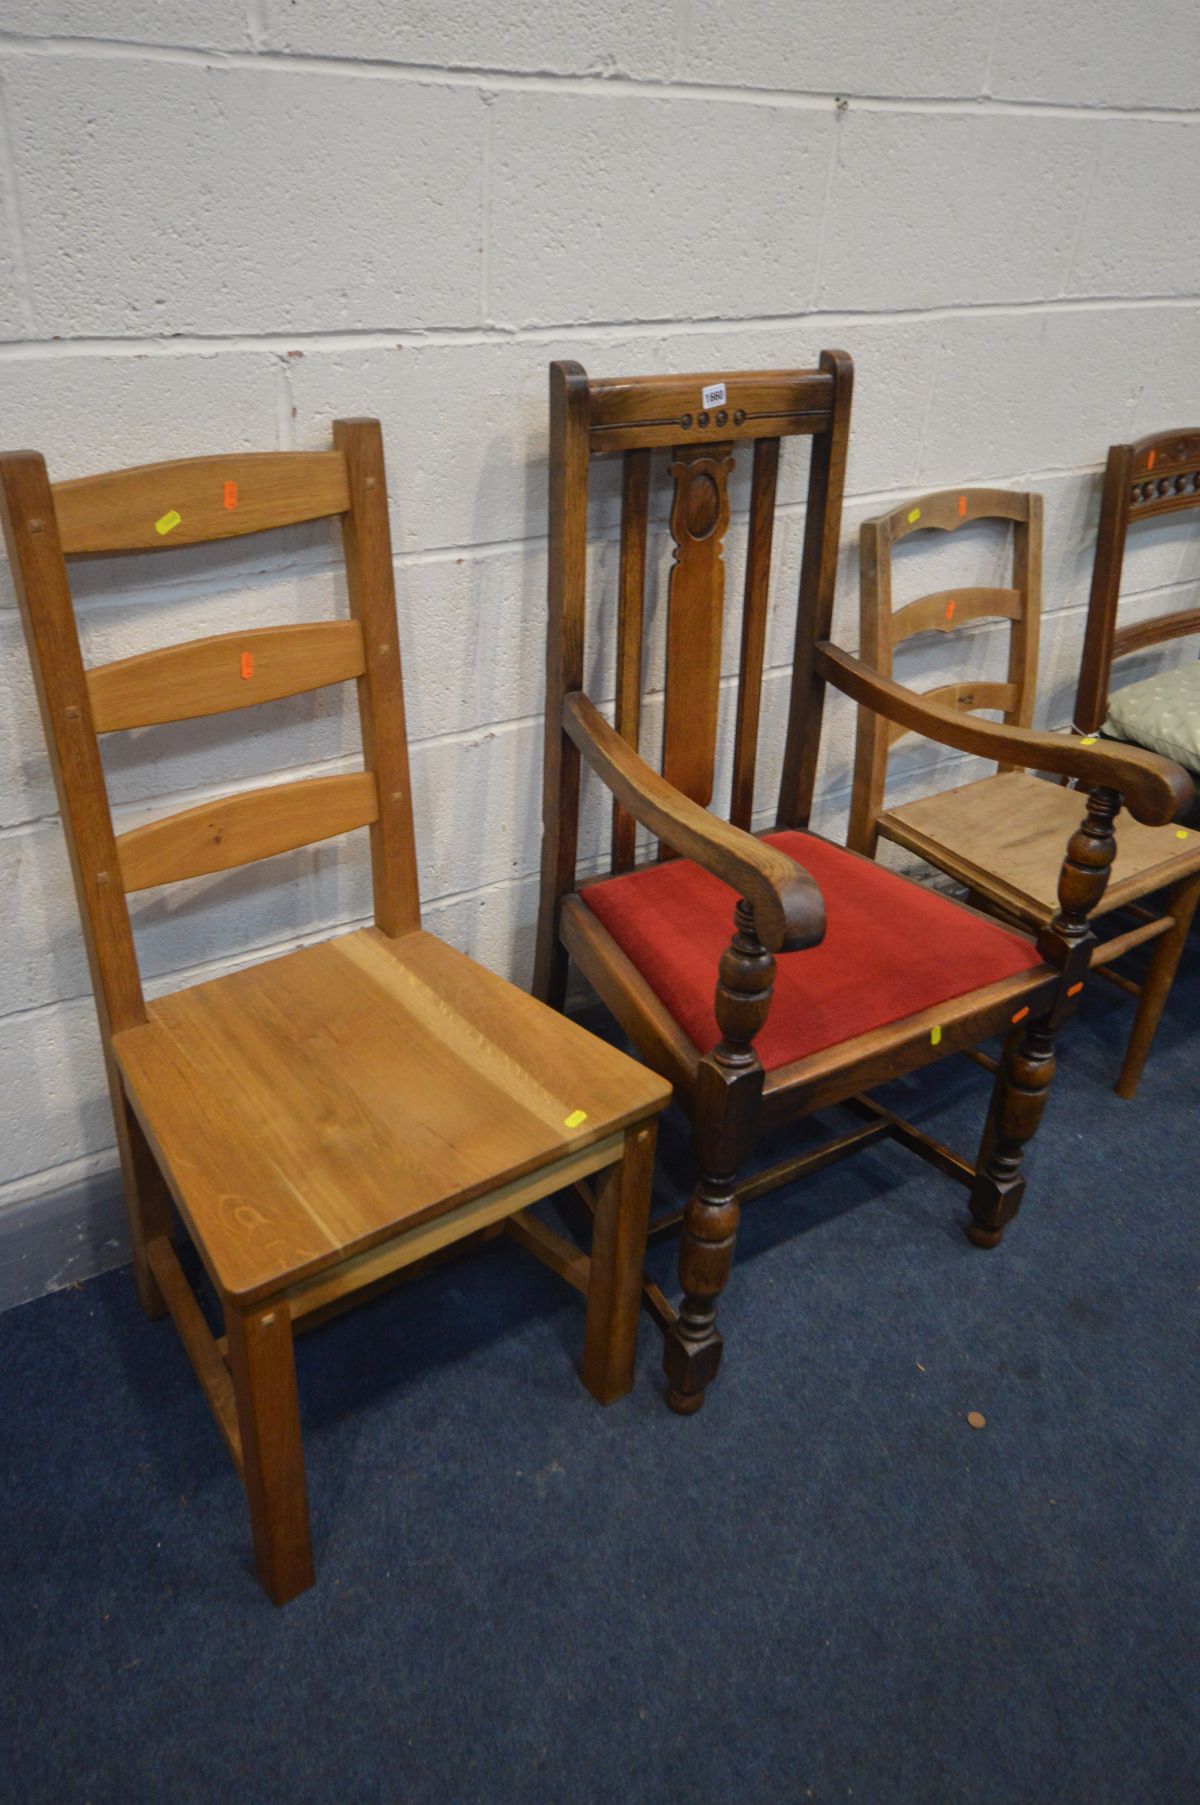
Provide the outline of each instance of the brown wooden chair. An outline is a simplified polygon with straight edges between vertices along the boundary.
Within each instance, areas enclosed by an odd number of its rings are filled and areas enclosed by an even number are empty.
[[[1080,734],[1102,733],[1174,757],[1194,774],[1200,773],[1200,661],[1192,661],[1165,677],[1151,677],[1111,689],[1112,665],[1117,658],[1200,632],[1200,607],[1181,608],[1121,627],[1117,623],[1128,527],[1159,516],[1200,508],[1200,428],[1172,430],[1108,449],[1087,624],[1074,720]]]
[[[1106,881],[1120,791],[1146,819],[1166,820],[1186,782],[1176,768],[1146,753],[1108,749],[978,721],[912,695],[829,643],[853,368],[845,354],[825,352],[816,370],[591,380],[576,363],[551,365],[549,624],[542,892],[536,991],[561,1006],[573,958],[648,1061],[669,1079],[691,1120],[698,1181],[685,1209],[679,1263],[683,1302],[678,1314],[657,1291],[649,1299],[665,1329],[669,1403],[682,1413],[698,1408],[721,1359],[715,1305],[729,1275],[741,1202],[889,1134],[970,1188],[971,1239],[994,1247],[1021,1200],[1021,1150],[1037,1125],[1053,1072],[1053,1037],[1081,984],[1092,944],[1086,917]],[[806,830],[812,799],[826,683],[952,745],[1101,782],[1062,867],[1058,913],[1036,942]],[[790,707],[775,834],[750,834],[776,483],[782,438],[809,437],[811,456]],[[977,1168],[863,1094],[869,1088],[1003,1031],[1009,1036]],[[615,728],[583,690],[589,470],[597,457],[624,459]],[[668,451],[674,492],[662,773],[638,755],[650,459]],[[730,468],[751,447],[753,468],[729,823],[711,814]],[[748,1178],[743,1170],[758,1131],[845,1102],[860,1120],[827,1144]],[[576,874],[582,765],[586,763],[615,797],[612,874],[580,883]],[[633,821],[660,840],[662,857],[638,864]]]
[[[860,647],[864,662],[890,679],[895,650],[912,637],[933,632],[949,635],[985,618],[1011,623],[1006,682],[958,682],[923,694],[959,711],[1002,710],[1005,721],[1027,727],[1032,719],[1036,689],[1041,586],[1042,498],[1037,495],[988,489],[956,489],[918,496],[860,528]],[[1038,933],[1048,928],[1055,914],[1062,851],[1078,820],[1079,795],[1002,761],[997,774],[891,808],[883,806],[890,749],[910,728],[866,706],[860,709],[848,843],[856,850],[874,856],[879,836],[909,850],[967,886],[972,902]],[[1200,834],[1179,827],[1132,822],[1123,827],[1106,890],[1090,909],[1092,918],[1126,913],[1134,923],[1092,947],[1092,968],[1140,1000],[1116,1088],[1123,1098],[1134,1096],[1180,957],[1200,892]],[[892,610],[892,547],[915,534],[947,534],[983,520],[1013,523],[1013,568],[1011,588],[960,587],[928,594]],[[1156,942],[1144,986],[1109,968],[1124,954],[1146,942]],[[1167,908],[1146,909],[1141,900],[1168,887]]]
[[[51,485],[41,456],[23,451],[0,458],[4,523],[87,941],[121,1157],[137,1288],[147,1315],[170,1311],[247,1490],[259,1578],[277,1604],[306,1588],[313,1578],[292,1340],[293,1325],[317,1319],[455,1243],[507,1229],[588,1294],[583,1381],[605,1403],[631,1385],[656,1116],[670,1093],[663,1082],[421,929],[381,432],[373,420],[341,421],[328,452],[228,456],[161,464]],[[68,556],[191,544],[324,517],[340,517],[352,618],[320,624],[248,629],[84,669],[65,561]],[[250,862],[360,827],[370,828],[376,924],[147,1003],[139,979],[126,893]],[[351,679],[357,683],[366,770],[238,793],[114,836],[97,734],[221,712]],[[590,1173],[599,1176],[591,1260],[524,1212],[529,1203]],[[171,1199],[202,1258],[224,1311],[225,1339],[214,1341],[172,1248]]]

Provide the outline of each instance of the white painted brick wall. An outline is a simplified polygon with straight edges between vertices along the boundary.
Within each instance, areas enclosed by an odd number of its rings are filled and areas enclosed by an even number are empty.
[[[1116,0],[672,0],[655,7],[624,0],[210,0],[9,0],[0,17],[0,436],[44,450],[55,476],[222,449],[322,446],[337,414],[378,413],[386,432],[424,897],[429,924],[503,973],[527,981],[535,913],[545,567],[546,363],[566,354],[599,374],[808,363],[827,344],[851,350],[859,375],[836,630],[856,640],[857,525],[917,489],[963,481],[1039,486],[1047,507],[1041,719],[1068,719],[1080,649],[1104,452],[1111,441],[1200,418],[1197,180],[1200,44],[1187,0],[1163,0],[1149,29]],[[34,1293],[120,1258],[109,1120],[78,924],[7,571],[0,569],[0,880],[8,925],[0,961],[0,1301]],[[322,525],[226,546],[80,564],[75,571],[86,654],[95,661],[241,624],[317,619],[346,605],[330,530]],[[366,917],[370,886],[362,836],[134,900],[147,987],[169,988]],[[354,763],[358,728],[338,691],[107,743],[111,791],[122,826],[223,788]],[[757,807],[769,819],[781,755],[794,591],[803,529],[804,455],[791,446],[783,468]],[[1135,534],[1128,561],[1130,617],[1184,597],[1200,578],[1200,536],[1185,519]],[[618,483],[609,467],[597,472],[588,685],[610,697]],[[1007,546],[984,531],[898,558],[897,596],[1002,571]],[[853,710],[831,699],[821,765],[821,824],[843,826],[853,753]],[[972,763],[908,738],[895,757],[896,792],[964,779]],[[720,783],[728,786],[740,585],[735,579],[725,641]],[[667,549],[660,533],[651,564],[649,683],[661,681]],[[981,625],[954,646],[972,676],[1000,674],[1004,637]],[[909,648],[902,673],[919,684],[951,676],[948,645]],[[740,578],[747,485],[737,471],[727,564]],[[583,837],[585,857],[600,857],[608,811],[593,795]],[[650,698],[647,750],[662,719]]]

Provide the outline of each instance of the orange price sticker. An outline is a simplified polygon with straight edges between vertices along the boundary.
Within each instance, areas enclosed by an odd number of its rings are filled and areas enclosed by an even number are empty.
[[[1027,1005],[1015,1013],[1011,1018],[1013,1025],[1017,1024],[1029,1016],[1030,1010]]]
[[[1083,981],[1079,981],[1068,988],[1067,993],[1068,997],[1072,997],[1080,993],[1084,989]]]
[[[226,510],[235,510],[238,504],[238,492],[236,480],[223,483],[223,504]]]
[[[954,598],[950,598],[947,602],[945,610],[945,617],[948,621],[953,619],[956,607],[956,602]]]
[[[960,517],[965,517],[967,512],[967,498],[965,494],[959,496],[958,505],[958,512]]]
[[[1147,461],[1147,470],[1153,469],[1157,455],[1156,450],[1152,449],[1148,454]]]
[[[240,662],[240,674],[242,679],[247,680],[252,678],[254,673],[254,655],[249,652],[242,652]]]

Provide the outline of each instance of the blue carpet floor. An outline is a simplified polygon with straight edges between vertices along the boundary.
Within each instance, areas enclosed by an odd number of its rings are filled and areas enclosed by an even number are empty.
[[[868,1805],[1172,1805],[1200,1801],[1198,1441],[1200,949],[1194,943],[1137,1102],[1110,1095],[1129,1003],[1094,986],[1067,1036],[1022,1215],[997,1253],[974,1251],[961,1234],[962,1191],[889,1142],[749,1208],[724,1311],[726,1366],[703,1412],[684,1421],[664,1407],[657,1333],[644,1324],[635,1392],[605,1412],[577,1384],[583,1302],[510,1243],[496,1243],[303,1338],[298,1350],[318,1585],[280,1613],[257,1590],[240,1490],[171,1327],[142,1319],[124,1270],[0,1317],[0,1707],[0,1796],[6,1801],[409,1801],[861,1801]],[[989,1080],[954,1059],[884,1095],[973,1152]],[[665,1190],[681,1169],[678,1131],[668,1137]]]

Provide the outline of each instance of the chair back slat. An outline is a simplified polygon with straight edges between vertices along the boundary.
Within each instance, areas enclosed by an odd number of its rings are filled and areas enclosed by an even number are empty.
[[[711,801],[716,748],[725,579],[724,540],[729,514],[728,477],[734,463],[727,444],[679,447],[669,469],[676,485],[669,525],[675,553],[669,581],[662,775],[683,794],[705,806]]]
[[[1178,638],[1190,636],[1200,631],[1200,609],[1193,608],[1157,616],[1118,628],[1113,637],[1113,658],[1137,651]]]
[[[884,626],[893,649],[917,634],[932,631],[951,633],[973,621],[991,618],[1019,619],[1024,607],[1024,592],[1018,589],[975,587],[932,592],[894,612]]]
[[[365,668],[361,625],[355,620],[337,620],[225,634],[158,649],[90,669],[86,673],[95,730],[104,733],[191,719],[290,696],[361,676]]]
[[[1031,726],[1035,701],[1040,624],[1043,502],[1036,493],[962,487],[915,497],[860,529],[860,652],[865,662],[887,677],[894,677],[893,653],[904,642],[924,632],[954,633],[976,621],[991,618],[1009,621],[1007,681],[954,683],[925,693],[925,697],[968,712],[1000,710],[1008,724]],[[973,522],[997,520],[1013,522],[1012,587],[962,587],[931,592],[892,612],[892,547],[912,534],[932,530],[950,534]],[[889,749],[908,730],[860,706],[848,838],[851,848],[870,855],[875,850],[878,817],[883,809]]]
[[[636,750],[640,739],[648,508],[651,453],[645,449],[626,451],[623,461],[618,621],[617,677],[615,729]],[[633,817],[614,799],[612,834],[612,869],[616,872],[628,870],[634,864],[636,827]]]
[[[116,845],[124,890],[131,892],[233,868],[375,823],[379,811],[374,777],[368,772],[354,772],[304,780],[234,794],[163,817],[117,836]]]
[[[136,467],[54,484],[53,494],[64,555],[163,549],[239,536],[344,513],[349,504],[345,461],[337,451],[306,453],[255,453],[181,460]]]
[[[999,711],[1009,720],[1018,702],[1017,687],[1011,683],[991,682],[973,683],[953,683],[922,692],[922,700],[955,709],[961,712]],[[889,746],[912,730],[898,722],[885,722],[884,726]]]
[[[1186,428],[1150,435],[1134,443],[1110,446],[1107,459],[1080,676],[1075,702],[1074,725],[1082,733],[1098,732],[1107,718],[1112,665],[1115,658],[1200,631],[1200,611],[1189,607],[1118,629],[1117,618],[1128,527],[1153,516],[1200,508],[1200,428]]]
[[[780,442],[776,436],[756,440],[754,447],[748,543],[745,578],[730,813],[731,822],[748,830],[751,825],[769,595],[769,587]]]

